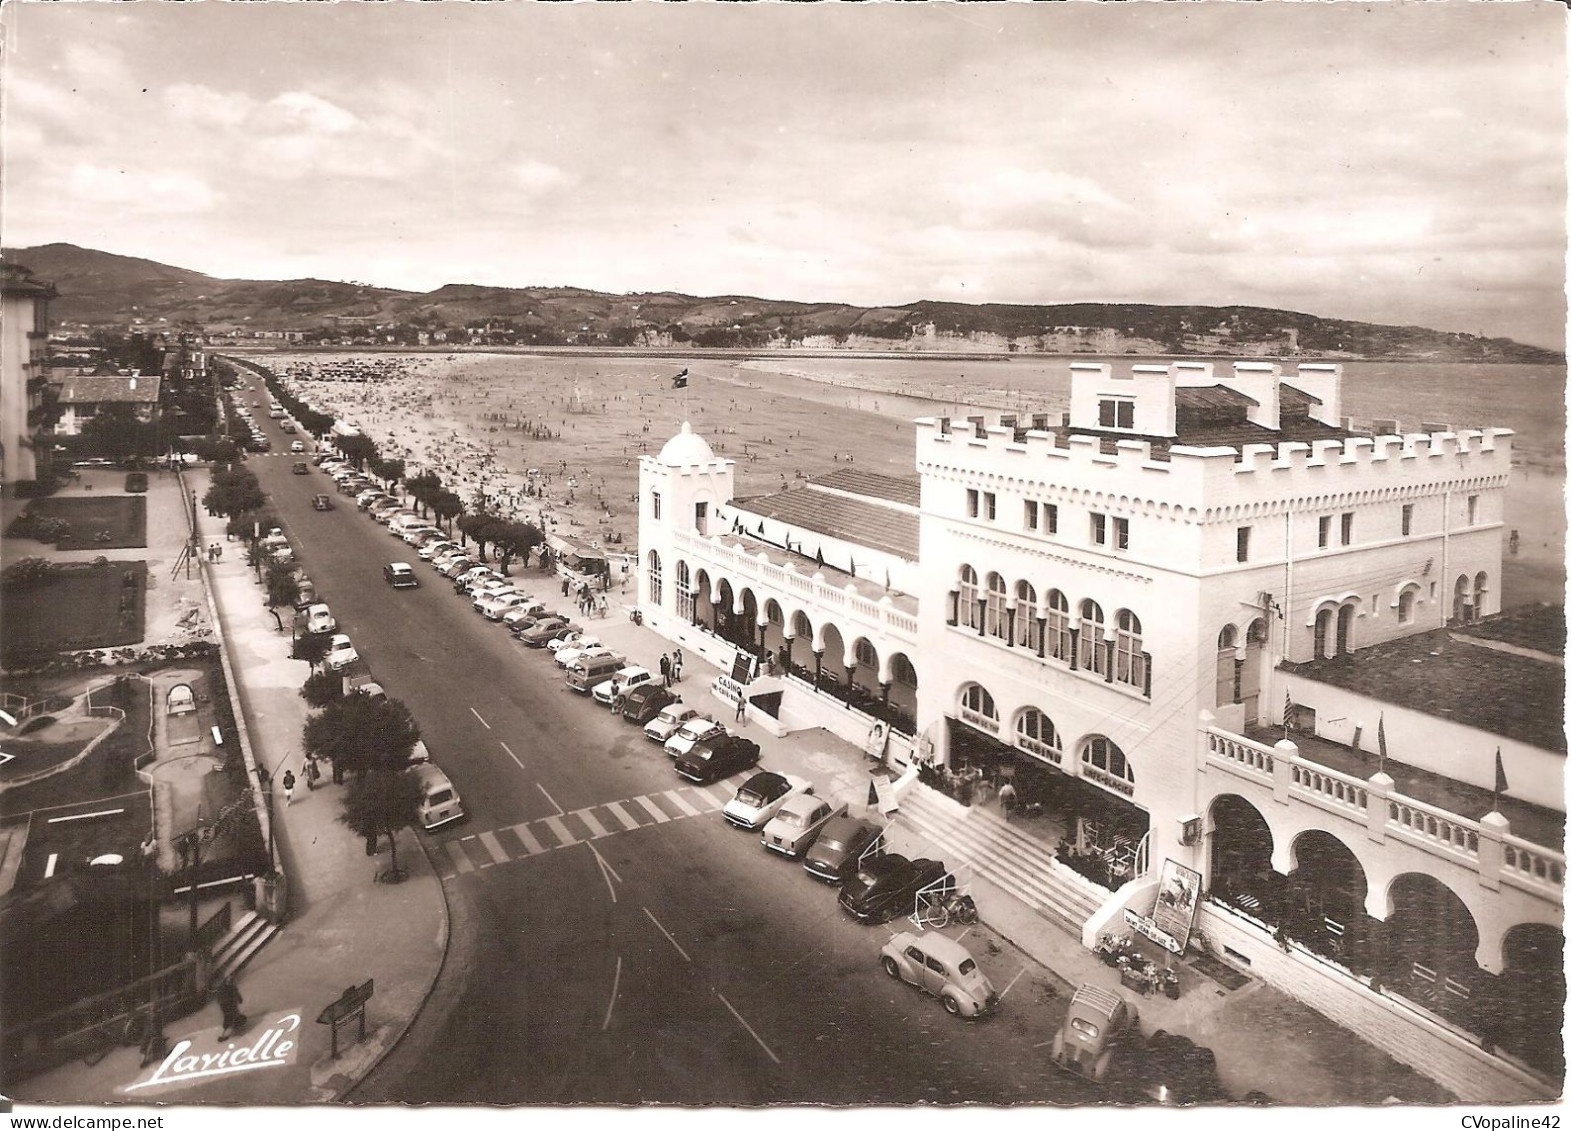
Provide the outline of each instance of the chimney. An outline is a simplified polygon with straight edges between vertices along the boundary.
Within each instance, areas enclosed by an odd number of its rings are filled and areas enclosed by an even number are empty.
[[[1307,394],[1319,398],[1320,404],[1310,406],[1310,416],[1314,419],[1335,426],[1342,422],[1341,392],[1342,368],[1341,364],[1315,363],[1302,363],[1297,366],[1297,371],[1291,382],[1294,387]]]
[[[1232,378],[1224,378],[1222,383],[1258,402],[1247,410],[1247,417],[1250,422],[1276,431],[1280,429],[1280,367],[1271,363],[1247,362],[1234,362]]]

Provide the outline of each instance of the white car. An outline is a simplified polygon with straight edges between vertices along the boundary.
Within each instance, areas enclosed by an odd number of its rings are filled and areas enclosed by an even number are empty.
[[[427,526],[417,526],[403,530],[400,536],[405,543],[414,546],[419,546],[423,541],[435,536],[439,538],[442,532],[438,528]]]
[[[359,659],[358,654],[348,636],[340,633],[334,635],[331,639],[325,661],[329,669],[338,671]]]
[[[757,830],[768,823],[792,797],[813,793],[813,785],[804,778],[761,770],[740,787],[735,797],[725,805],[721,813],[726,821],[737,827],[749,830]]]
[[[430,560],[433,567],[439,570],[444,569],[455,561],[465,559],[469,557],[468,553],[461,547],[453,547],[433,554]]]
[[[834,817],[847,815],[848,807],[844,802],[836,806],[830,801],[805,792],[789,797],[762,829],[761,844],[767,849],[797,860],[807,853],[827,823]]]
[[[530,601],[529,595],[516,591],[501,592],[487,597],[476,603],[476,608],[489,621],[500,621],[506,613]]]
[[[336,628],[336,621],[326,604],[315,604],[308,608],[306,614],[307,631],[317,634],[333,632]]]
[[[599,638],[581,631],[576,631],[548,642],[546,648],[553,652],[559,652],[564,649],[593,647],[601,643]]]
[[[494,576],[477,579],[465,585],[465,587],[478,611],[480,602],[492,596],[498,596],[518,591],[516,587],[508,580]]]
[[[472,569],[478,564],[473,557],[465,553],[461,553],[445,559],[439,570],[442,574],[450,579],[454,579]]]
[[[635,666],[621,668],[612,678],[595,686],[592,690],[592,696],[597,703],[608,706],[619,696],[636,687],[653,681],[655,677],[648,669]]]
[[[663,744],[670,739],[687,723],[694,720],[712,721],[709,716],[699,710],[678,700],[666,706],[644,726],[644,733],[648,739]]]
[[[477,563],[451,575],[457,590],[466,591],[470,584],[495,577],[495,572],[489,567]]]
[[[682,724],[664,744],[665,751],[671,758],[678,758],[690,752],[696,743],[728,733],[725,727],[706,716],[700,715]]]
[[[600,656],[612,654],[612,649],[602,644],[597,643],[592,645],[583,645],[560,649],[555,654],[555,663],[564,668],[571,668],[576,662],[591,660]]]
[[[547,610],[542,602],[531,598],[505,611],[501,619],[503,624],[511,629],[524,620],[541,615]]]
[[[299,440],[291,442],[290,449],[291,453],[303,453],[305,450],[305,446],[303,442]]]
[[[428,542],[418,548],[417,554],[422,560],[433,561],[440,556],[451,551],[456,551],[460,549],[458,544],[445,539]]]

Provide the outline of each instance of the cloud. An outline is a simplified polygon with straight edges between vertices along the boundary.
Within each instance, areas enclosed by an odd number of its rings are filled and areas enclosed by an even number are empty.
[[[523,159],[513,163],[506,169],[507,175],[513,185],[532,195],[542,195],[571,184],[575,178],[557,166],[534,159]]]
[[[336,135],[347,133],[360,125],[359,119],[349,111],[307,91],[295,90],[279,94],[268,103],[268,110],[285,125],[325,134]]]
[[[218,197],[208,184],[198,176],[178,171],[135,172],[89,163],[79,163],[71,167],[65,182],[66,190],[80,203],[91,207],[123,209],[136,212],[161,214],[206,211],[215,205]]]

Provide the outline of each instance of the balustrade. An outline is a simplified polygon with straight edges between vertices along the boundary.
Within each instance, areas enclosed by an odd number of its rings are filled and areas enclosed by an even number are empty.
[[[1296,759],[1292,765],[1292,783],[1297,789],[1315,794],[1322,799],[1365,813],[1368,807],[1368,792],[1364,783],[1342,774]]]
[[[1276,754],[1272,749],[1259,743],[1209,727],[1206,733],[1210,754],[1234,766],[1245,768],[1268,777],[1273,774]]]
[[[1399,834],[1406,833],[1462,852],[1476,859],[1478,852],[1478,827],[1476,823],[1450,815],[1398,794],[1389,796],[1389,815],[1388,826],[1396,826],[1393,830]]]
[[[1564,882],[1564,867],[1563,856],[1552,853],[1514,836],[1507,836],[1502,843],[1503,863],[1511,876],[1551,887],[1558,891]]]

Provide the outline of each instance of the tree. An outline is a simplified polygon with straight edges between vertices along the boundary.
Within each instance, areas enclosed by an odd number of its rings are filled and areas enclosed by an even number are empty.
[[[476,542],[478,549],[478,557],[481,562],[486,561],[486,549],[497,529],[497,520],[495,516],[484,512],[468,512],[459,517],[458,528],[465,537]]]
[[[315,670],[324,661],[329,645],[328,634],[305,632],[295,638],[291,653],[292,658],[306,662]]]
[[[330,760],[338,772],[351,772],[361,777],[374,770],[403,769],[421,733],[407,707],[400,701],[379,696],[349,695],[330,703],[320,714],[308,719],[304,729],[303,746],[309,756]]]
[[[266,500],[257,477],[247,468],[237,465],[226,465],[214,468],[212,480],[203,500],[204,506],[216,514],[233,517],[249,511],[259,511],[265,504]]]
[[[432,496],[431,507],[439,522],[447,523],[447,528],[451,533],[451,520],[463,514],[465,509],[461,497],[453,491],[444,489],[437,492]]]
[[[132,404],[113,402],[105,405],[83,425],[81,433],[85,447],[113,460],[123,460],[137,452],[143,427]]]
[[[384,769],[371,770],[351,783],[344,797],[343,821],[355,832],[365,838],[368,856],[376,853],[380,835],[387,834],[392,852],[391,869],[385,878],[395,881],[404,877],[397,860],[396,835],[399,830],[417,822],[423,797],[420,784],[415,775],[405,770]]]
[[[299,581],[292,566],[274,562],[268,565],[264,579],[267,591],[267,604],[269,608],[293,607],[299,596],[300,590]]]
[[[377,448],[375,442],[365,435],[340,436],[336,444],[340,451],[359,468],[363,468],[368,461],[377,458]]]
[[[324,708],[343,696],[343,678],[339,673],[324,669],[313,673],[305,682],[301,689],[300,694],[311,707]]]
[[[382,481],[384,486],[388,486],[404,477],[406,469],[405,462],[400,459],[384,459],[376,456],[369,461],[369,468],[373,476]]]
[[[544,544],[544,537],[541,531],[531,523],[511,521],[499,521],[492,531],[492,541],[498,554],[499,570],[505,574],[510,563],[515,556],[521,557],[526,567],[530,550]]]

